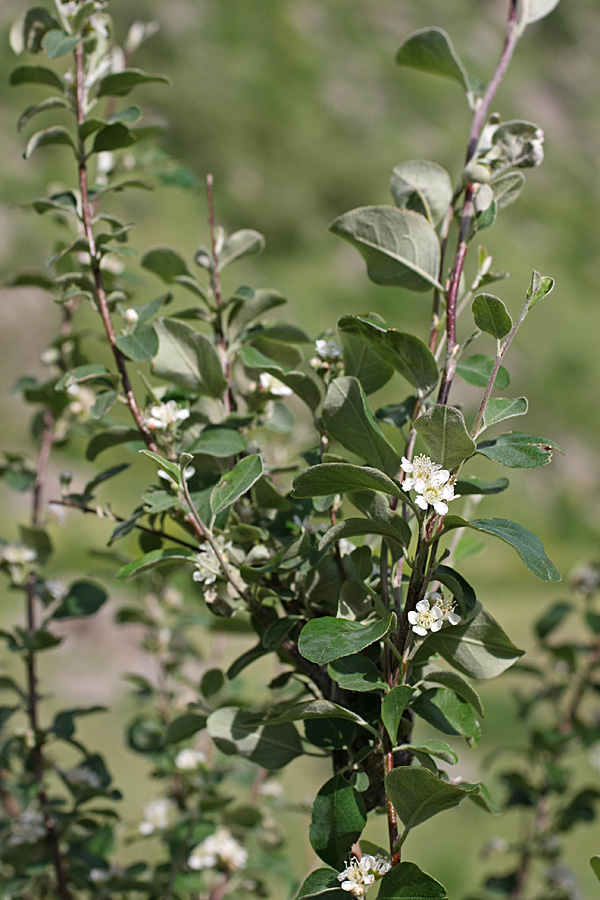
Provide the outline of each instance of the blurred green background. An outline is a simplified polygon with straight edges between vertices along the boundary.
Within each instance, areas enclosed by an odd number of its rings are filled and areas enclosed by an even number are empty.
[[[458,177],[471,115],[458,85],[395,67],[393,54],[402,40],[413,30],[433,23],[448,30],[469,72],[488,80],[502,45],[506,0],[369,0],[197,0],[114,0],[111,8],[121,37],[134,20],[158,19],[162,28],[135,56],[135,66],[169,75],[174,86],[142,88],[133,99],[144,107],[144,123],[164,126],[160,146],[189,173],[189,190],[164,182],[175,167],[153,156],[148,162],[164,175],[153,194],[134,193],[114,203],[124,217],[138,223],[130,243],[141,252],[159,244],[171,245],[189,257],[208,238],[204,176],[214,173],[217,219],[229,229],[252,226],[266,234],[267,252],[229,275],[229,290],[243,282],[276,288],[290,298],[286,316],[316,336],[345,313],[379,312],[395,327],[424,334],[429,320],[429,299],[370,284],[357,253],[326,231],[332,218],[356,206],[390,202],[388,179],[394,164],[410,158],[430,158]],[[480,240],[511,277],[492,288],[514,313],[520,309],[532,268],[557,278],[555,293],[530,316],[510,351],[511,396],[528,395],[531,413],[514,427],[555,439],[567,452],[545,469],[509,473],[512,489],[482,506],[482,515],[506,515],[539,533],[554,564],[566,575],[575,564],[598,555],[600,492],[598,385],[600,381],[597,253],[600,188],[598,153],[600,138],[600,17],[597,0],[564,1],[548,19],[528,28],[493,106],[505,118],[534,120],[546,133],[546,158],[542,168],[528,171],[525,193]],[[16,122],[20,109],[39,98],[35,90],[2,88],[0,116],[0,270],[5,279],[22,267],[39,268],[50,254],[55,236],[51,222],[17,206],[43,192],[49,178],[73,184],[65,154],[51,150],[24,162]],[[28,446],[28,416],[10,390],[19,375],[44,373],[38,357],[58,324],[58,311],[41,292],[7,289],[2,293],[0,377],[4,449]],[[123,716],[130,709],[120,675],[129,663],[131,648],[120,631],[117,642],[108,615],[94,625],[78,625],[61,651],[46,662],[51,691],[80,700],[82,692],[121,702]],[[528,626],[547,600],[561,598],[567,590],[536,581],[507,546],[490,544],[486,553],[464,562],[464,574],[520,646],[531,646]],[[484,833],[514,833],[515,823],[490,821],[473,806],[424,825],[406,852],[444,880],[452,896],[460,896],[475,886],[479,865],[474,856]],[[507,677],[502,683],[481,686],[489,711],[484,740],[461,774],[474,780],[494,742],[513,728]],[[28,6],[20,0],[4,0],[0,8],[0,84],[16,62],[6,42],[9,23]],[[140,303],[157,295],[157,283],[133,263],[130,270],[140,278]],[[70,569],[72,552],[84,553],[70,531],[54,565]],[[74,526],[91,543],[107,536],[105,525],[87,521]],[[117,775],[130,780],[140,764],[119,748]],[[23,498],[1,492],[3,508],[26,518]],[[403,400],[404,385],[395,379],[374,401]],[[464,385],[450,398],[474,407],[479,392]],[[147,787],[140,785],[125,811],[134,817]],[[455,840],[445,847],[444,830],[452,821],[452,836],[463,826],[460,851]],[[301,798],[297,772],[296,763],[287,779],[290,792]],[[599,851],[582,841],[571,861]],[[107,573],[109,567],[85,557],[90,572]],[[85,723],[91,740],[103,737],[105,728]],[[87,680],[74,685],[82,660],[86,658]],[[488,464],[480,469],[492,478],[504,473]],[[107,677],[106,653],[117,648]],[[298,870],[312,863],[307,849]],[[582,885],[592,883],[582,868]],[[14,538],[14,525],[1,536]],[[270,673],[258,673],[263,686]]]

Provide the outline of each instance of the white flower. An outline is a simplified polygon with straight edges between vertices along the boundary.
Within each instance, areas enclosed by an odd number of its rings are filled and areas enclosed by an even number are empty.
[[[152,834],[156,831],[163,830],[168,827],[171,815],[174,808],[174,802],[166,798],[157,798],[146,804],[143,811],[143,819],[138,828],[140,834],[147,836]]]
[[[282,797],[284,792],[282,785],[277,781],[272,778],[260,785],[259,792],[262,796],[275,799]]]
[[[375,880],[375,875],[371,871],[371,862],[374,858],[369,855],[364,855],[360,861],[355,857],[352,858],[349,864],[337,877],[341,884],[342,890],[352,893],[354,897],[359,898],[363,897],[365,893],[365,888],[372,885]]]
[[[440,630],[443,624],[444,618],[442,610],[435,604],[431,609],[429,599],[423,599],[416,604],[416,609],[408,612],[408,620],[412,627],[413,632],[423,637],[427,635],[428,631],[436,632]]]
[[[206,755],[201,751],[195,750],[191,748],[185,748],[180,750],[175,759],[175,765],[178,770],[184,772],[192,772],[197,770],[199,765],[206,762]]]
[[[274,396],[288,396],[292,394],[292,390],[277,378],[268,373],[260,373],[259,379],[262,390]]]
[[[11,565],[23,566],[35,560],[37,556],[36,552],[33,548],[27,547],[21,544],[10,543],[0,547],[0,560],[4,560]]]
[[[72,415],[81,418],[87,418],[96,401],[96,397],[94,391],[88,388],[75,383],[70,385],[67,389],[67,393],[74,398],[68,405],[68,409]]]
[[[418,495],[415,499],[416,504],[421,508],[427,510],[428,506],[432,506],[437,514],[443,516],[448,512],[448,502],[461,496],[454,494],[454,484],[441,482],[441,476],[447,474],[445,469],[440,472],[434,473],[431,479],[423,485],[423,489],[419,490],[422,484],[415,485],[415,490],[418,491]]]
[[[138,312],[133,308],[128,308],[123,312],[123,317],[126,323],[130,325],[134,325],[138,323],[139,316]]]
[[[212,546],[207,543],[200,551],[197,556],[195,563],[196,569],[192,576],[194,581],[203,583],[209,585],[215,582],[217,578],[221,573],[221,565]],[[217,536],[216,541],[220,551],[226,562],[228,561],[226,550],[232,546],[231,542],[225,543],[223,537]]]
[[[68,783],[75,786],[86,786],[95,789],[101,788],[101,780],[97,773],[84,766],[78,766],[65,771],[63,774]]]
[[[461,621],[461,616],[455,611],[456,607],[453,601],[446,599],[439,593],[433,593],[429,595],[429,599],[435,601],[435,607],[441,611],[443,616],[443,620],[448,622],[453,625],[458,625]]]
[[[317,339],[315,342],[315,348],[318,355],[322,359],[326,359],[331,360],[339,358],[343,352],[343,347],[333,340]]]
[[[391,868],[391,864],[390,860],[378,853],[375,857],[369,855],[368,857],[370,866],[370,871],[374,874],[376,878],[383,877]],[[363,859],[368,858],[365,855]]]
[[[7,842],[9,846],[13,846],[25,844],[34,844],[46,837],[47,833],[44,823],[44,815],[38,811],[32,811],[24,810],[12,824],[10,830],[10,835]]]
[[[220,827],[194,849],[188,859],[188,866],[194,870],[200,870],[204,868],[213,868],[219,865],[229,870],[240,868],[244,866],[248,860],[248,854],[244,847],[235,839],[227,828]]]
[[[189,409],[180,408],[175,400],[171,400],[150,407],[149,413],[144,416],[144,422],[150,430],[175,430],[179,422],[188,418],[190,414]]]

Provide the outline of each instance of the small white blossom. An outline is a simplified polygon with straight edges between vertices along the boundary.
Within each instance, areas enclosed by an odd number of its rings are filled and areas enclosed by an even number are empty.
[[[206,868],[213,868],[219,866],[232,870],[243,867],[248,860],[248,854],[244,847],[235,839],[227,828],[221,827],[193,849],[188,859],[188,866],[192,869],[197,871]]]
[[[315,348],[318,355],[321,359],[331,360],[339,358],[343,352],[343,347],[333,340],[317,339],[315,342]]]
[[[412,627],[413,632],[423,637],[427,635],[428,631],[436,632],[440,630],[443,624],[444,619],[442,611],[436,606],[430,607],[430,601],[427,599],[423,599],[416,604],[416,609],[408,612],[408,620]]]
[[[143,811],[143,819],[138,828],[140,834],[147,836],[167,828],[169,824],[174,805],[172,800],[165,798],[157,798],[146,804]]]
[[[130,325],[134,325],[137,324],[139,317],[137,310],[133,308],[128,308],[123,312],[123,317],[126,323]]]
[[[370,863],[370,871],[374,874],[376,878],[383,877],[391,868],[391,864],[390,860],[378,853],[376,856],[368,855],[369,865]],[[364,860],[367,856],[363,856]]]
[[[99,790],[101,786],[101,780],[97,773],[84,766],[80,766],[66,770],[63,774],[68,783],[74,786],[84,786]]]
[[[195,750],[191,748],[185,748],[180,750],[175,759],[175,765],[178,770],[184,772],[193,772],[197,770],[199,765],[206,762],[206,755],[201,751]]]
[[[418,492],[415,502],[422,509],[427,510],[428,506],[432,506],[437,514],[443,516],[448,512],[448,502],[461,496],[454,494],[454,485],[448,482],[444,483],[440,483],[440,479],[435,477],[446,473],[444,469],[441,472],[435,473],[429,481],[423,486],[423,490]],[[418,490],[417,485],[414,490]]]
[[[262,796],[269,798],[277,799],[283,796],[284,791],[282,785],[277,781],[272,778],[260,785],[259,792]]]
[[[288,396],[292,394],[292,390],[281,381],[275,377],[268,373],[261,373],[259,377],[260,385],[263,391],[272,395],[273,396]]]
[[[351,893],[354,897],[359,898],[364,896],[366,888],[374,883],[375,879],[375,875],[371,871],[371,860],[374,858],[369,855],[364,855],[360,861],[355,857],[352,858],[349,864],[337,877],[341,884],[342,890]]]
[[[7,842],[9,846],[15,846],[25,844],[34,844],[46,837],[47,832],[44,823],[44,815],[39,811],[32,811],[24,810],[12,824],[10,830],[10,834]]]
[[[0,546],[0,560],[6,561],[10,565],[23,566],[36,560],[37,554],[34,549],[21,544],[13,543]]]
[[[167,430],[171,431],[175,430],[179,423],[189,417],[190,411],[184,408],[180,408],[175,400],[169,400],[169,401],[152,406],[149,411],[144,417],[144,422],[149,430]]]
[[[217,578],[221,573],[221,566],[213,547],[207,543],[197,555],[195,563],[196,568],[192,577],[194,581],[209,585],[215,582]],[[223,537],[219,536],[216,539],[219,549],[226,562],[228,561],[226,551],[232,546],[231,542],[225,543]]]
[[[84,419],[88,417],[96,401],[96,396],[93,390],[75,383],[70,385],[67,389],[67,393],[73,398],[68,407],[69,411],[73,416]]]
[[[453,625],[458,625],[461,620],[461,616],[455,611],[456,609],[454,602],[444,598],[441,594],[433,593],[428,597],[435,602],[435,607],[441,611],[443,616],[443,620],[448,622]]]

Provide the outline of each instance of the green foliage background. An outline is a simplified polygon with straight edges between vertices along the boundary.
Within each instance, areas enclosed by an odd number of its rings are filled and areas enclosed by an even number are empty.
[[[135,57],[139,67],[168,74],[174,87],[139,91],[147,123],[164,126],[163,157],[148,155],[157,183],[156,192],[126,197],[125,217],[138,222],[132,243],[140,252],[158,244],[172,245],[188,255],[208,239],[203,175],[213,172],[218,219],[230,229],[252,226],[267,236],[267,254],[247,264],[247,281],[277,288],[290,297],[290,316],[313,333],[333,325],[339,316],[374,310],[405,331],[425,327],[429,311],[418,296],[371,285],[356,252],[326,232],[331,219],[354,206],[390,202],[387,179],[394,164],[416,156],[436,160],[458,177],[470,115],[458,86],[395,67],[393,55],[403,37],[430,23],[447,29],[469,70],[486,80],[498,56],[507,4],[501,0],[264,0],[248,4],[247,0],[114,0],[111,10],[122,32],[136,19],[158,18],[162,29]],[[597,386],[600,380],[597,241],[600,206],[599,138],[600,18],[596,0],[562,3],[549,18],[531,27],[522,40],[494,106],[507,118],[532,119],[546,131],[546,159],[542,168],[527,172],[528,184],[520,201],[503,213],[492,233],[481,235],[497,267],[510,269],[511,277],[496,288],[512,312],[520,308],[532,267],[558,280],[553,297],[528,320],[507,363],[513,377],[509,395],[527,394],[531,403],[527,431],[549,435],[567,451],[546,469],[511,474],[511,490],[495,500],[494,515],[508,515],[538,533],[561,572],[597,554],[600,470]],[[13,206],[38,194],[67,162],[56,150],[25,163],[15,125],[25,94],[5,86],[14,61],[6,37],[9,24],[24,8],[21,0],[4,0],[0,9],[2,102],[0,113],[0,270],[6,278],[20,267],[39,268],[50,253],[53,236],[49,223]],[[29,440],[26,416],[9,391],[17,376],[42,372],[38,357],[58,321],[58,312],[41,293],[6,289],[0,311],[3,448],[21,447]],[[522,647],[529,643],[523,633],[543,600],[560,597],[561,590],[534,581],[505,547],[490,544],[485,555],[471,559],[464,572],[480,589],[485,579],[490,586],[486,601]],[[501,688],[487,687],[489,708],[483,750],[507,732],[507,679]],[[448,853],[446,883],[464,888],[463,859]],[[143,281],[141,301],[157,295],[157,285],[133,263],[131,272]],[[139,764],[122,754],[118,775],[127,778]],[[479,814],[464,838],[479,841],[482,819]],[[85,524],[90,541],[105,534],[100,523]],[[2,505],[14,511],[22,501],[2,491]],[[475,390],[464,386],[460,399],[474,403]],[[398,399],[386,388],[381,401]]]

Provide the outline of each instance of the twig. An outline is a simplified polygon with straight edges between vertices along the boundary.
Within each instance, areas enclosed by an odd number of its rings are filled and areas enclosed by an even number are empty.
[[[83,139],[78,138],[78,165],[81,200],[83,229],[89,245],[90,265],[93,277],[98,308],[120,377],[126,401],[140,433],[148,448],[158,454],[158,448],[151,434],[145,424],[129,379],[124,357],[116,344],[116,334],[112,321],[94,236],[91,209],[89,198],[85,147]],[[77,123],[80,127],[85,120],[86,104],[86,93],[84,71],[84,45],[81,41],[75,49],[76,69],[76,94]]]

